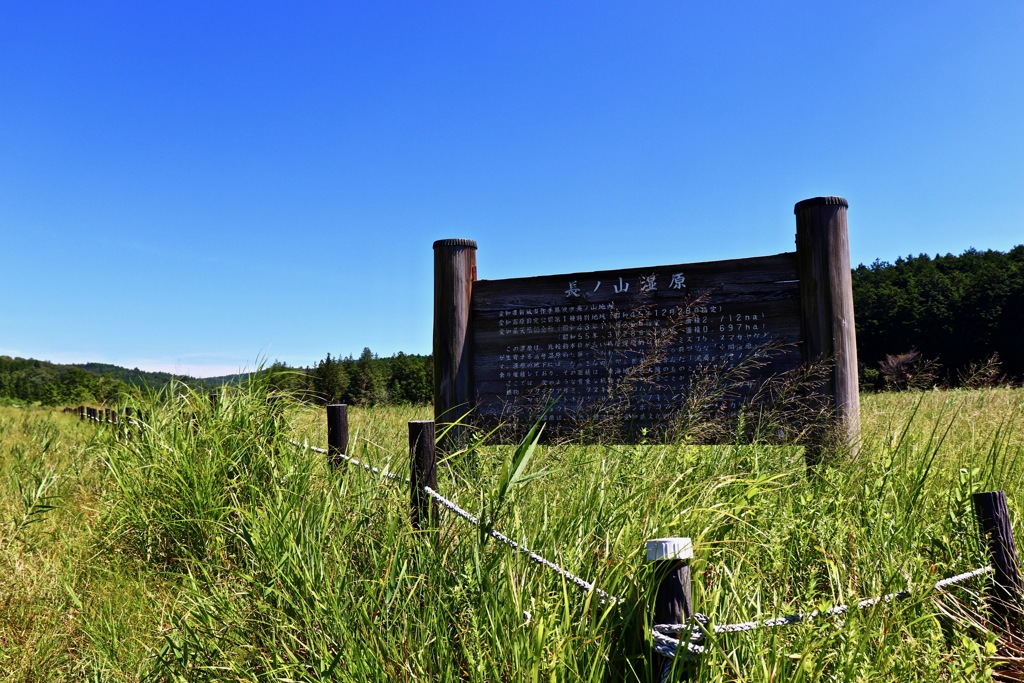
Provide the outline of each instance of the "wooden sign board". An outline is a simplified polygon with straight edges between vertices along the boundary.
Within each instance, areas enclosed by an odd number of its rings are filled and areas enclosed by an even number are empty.
[[[797,220],[796,251],[773,256],[499,280],[476,280],[476,242],[464,239],[435,241],[434,372],[435,418],[452,444],[468,423],[485,429],[509,425],[513,437],[543,414],[547,435],[577,435],[586,440],[588,427],[613,424],[613,434],[599,432],[595,438],[624,442],[675,437],[670,426],[699,399],[724,416],[736,416],[777,377],[804,369],[811,363],[827,365],[824,382],[801,388],[802,395],[818,394],[844,428],[847,444],[859,439],[859,403],[845,198],[821,197],[799,202],[794,209]]]
[[[620,438],[632,441],[647,433],[654,435],[686,400],[696,374],[750,366],[742,381],[719,397],[719,409],[734,413],[748,392],[767,378],[801,365],[799,292],[795,252],[759,258],[475,282],[471,304],[473,401],[475,422],[485,428],[531,420],[544,413],[547,434],[562,434],[605,423],[608,414],[613,412]]]

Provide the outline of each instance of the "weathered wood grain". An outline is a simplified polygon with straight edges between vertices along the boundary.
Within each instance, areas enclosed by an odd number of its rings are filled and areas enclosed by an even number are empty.
[[[802,314],[801,324],[806,363],[825,359],[831,366],[830,378],[823,392],[831,398],[844,444],[855,449],[860,437],[859,387],[854,315],[847,221],[847,201],[841,197],[828,196],[801,201],[794,206],[797,228],[796,238]],[[808,449],[810,465],[819,457],[816,449]]]
[[[788,253],[765,257],[476,282],[472,299],[473,399],[477,421],[486,426],[536,417],[546,404],[549,435],[576,429],[581,421],[613,402],[622,416],[622,439],[640,439],[686,400],[696,376],[714,371],[743,377],[723,398],[722,410],[735,411],[764,378],[797,368],[801,364],[799,289],[796,254]]]
[[[434,320],[433,339],[434,385],[434,406],[435,422],[444,425],[455,423],[471,408],[472,383],[471,338],[469,333],[470,317],[470,305],[476,273],[476,242],[468,239],[445,239],[434,242]],[[447,429],[442,451],[452,451],[462,438],[463,426],[457,425]]]

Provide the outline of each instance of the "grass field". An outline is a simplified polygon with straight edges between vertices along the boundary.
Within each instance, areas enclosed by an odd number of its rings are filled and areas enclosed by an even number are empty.
[[[623,600],[606,605],[446,514],[436,534],[409,529],[409,491],[359,470],[329,468],[322,456],[287,445],[287,437],[326,445],[323,409],[269,402],[262,388],[224,393],[218,405],[186,392],[153,409],[149,425],[131,437],[43,409],[0,408],[0,681],[584,681],[654,680],[645,606],[651,597],[652,577],[643,555],[647,538],[687,535],[694,540],[695,607],[717,623],[781,616],[914,587],[985,564],[968,498],[974,491],[1006,489],[1020,540],[1018,507],[1024,499],[1024,389],[867,395],[863,399],[863,444],[858,458],[842,457],[808,478],[800,449],[762,446],[556,446],[537,449],[525,474],[539,475],[502,490],[514,447],[482,447],[439,468],[439,490],[506,533]],[[980,681],[1006,669],[990,633],[938,614],[952,609],[983,618],[977,581],[944,597],[921,591],[912,599],[809,624],[716,637],[692,676],[701,681]],[[350,409],[351,455],[407,476],[407,420],[429,418],[430,409],[420,408]]]

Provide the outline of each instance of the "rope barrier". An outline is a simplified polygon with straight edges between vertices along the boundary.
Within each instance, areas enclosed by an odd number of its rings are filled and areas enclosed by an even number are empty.
[[[611,595],[602,589],[598,588],[592,583],[585,580],[530,550],[525,546],[509,538],[500,532],[492,528],[488,528],[487,533],[493,538],[506,545],[515,551],[526,555],[530,560],[559,574],[565,579],[587,593],[592,591],[601,597],[600,605],[602,605],[609,601],[614,604],[620,602],[620,598]],[[424,492],[450,511],[476,527],[480,527],[479,519],[461,508],[451,501],[445,498],[429,487],[423,487]]]
[[[344,454],[337,455],[350,464],[360,467],[370,473],[407,484],[411,484],[411,480],[389,472],[383,472],[376,467],[360,461]],[[308,449],[321,454],[329,454],[328,450],[300,443],[291,439],[285,439],[291,444],[300,448]]]
[[[838,605],[823,611],[814,610],[805,614],[796,614],[770,619],[709,626],[711,620],[705,615],[696,612],[687,623],[654,625],[651,630],[654,651],[668,659],[679,655],[681,645],[685,650],[685,658],[691,659],[701,656],[707,650],[706,637],[710,634],[736,633],[808,622],[818,618],[845,615],[853,609],[862,610],[877,605],[911,597],[913,591],[905,590],[859,601],[852,606]],[[567,581],[585,592],[595,592],[601,599],[599,604],[620,603],[621,599],[608,593],[510,538],[494,528],[486,528],[486,534],[517,552],[526,555],[531,561],[555,572]],[[447,510],[477,528],[481,527],[480,519],[428,486],[423,486],[422,491]],[[991,564],[940,580],[931,588],[939,593],[950,587],[993,571]],[[410,479],[378,468],[339,452],[336,457],[347,463],[389,480],[412,485]],[[293,446],[326,455],[330,451],[290,439],[285,440]],[[670,670],[670,662],[666,662],[662,677]],[[106,422],[99,417],[86,416],[98,422]],[[129,418],[128,422],[138,425],[136,421]]]
[[[532,551],[524,545],[515,541],[493,528],[487,528],[487,534],[515,551],[526,555],[530,560],[555,572],[583,591],[596,593],[601,599],[599,604],[604,605],[607,601],[615,604],[621,602],[621,599],[608,593],[551,561]],[[429,496],[449,511],[477,528],[481,526],[480,519],[426,485],[422,490]],[[411,480],[391,473],[383,472],[376,468],[344,454],[337,454],[350,464],[355,465],[375,474],[411,485]],[[299,443],[291,439],[286,440],[293,445],[302,448],[306,448],[322,454],[328,454],[328,450]]]
[[[796,624],[818,618],[842,615],[851,611],[850,606],[838,605],[822,612],[815,610],[809,613],[792,615],[767,620],[742,622],[733,624],[718,625],[708,628],[709,618],[701,613],[694,614],[690,622],[682,624],[662,624],[654,625],[651,632],[655,651],[666,657],[675,657],[683,639],[673,638],[671,634],[688,634],[686,641],[686,657],[695,657],[701,655],[705,650],[705,639],[708,632],[716,634],[745,632],[757,629]],[[983,567],[943,579],[934,584],[933,589],[940,592],[949,587],[993,571],[991,565]],[[908,590],[859,601],[854,605],[854,609],[861,610],[880,604],[908,598],[912,596],[912,592]]]

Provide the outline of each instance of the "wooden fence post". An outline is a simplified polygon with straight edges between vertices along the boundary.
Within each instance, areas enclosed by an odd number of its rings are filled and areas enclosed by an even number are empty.
[[[658,585],[650,624],[682,624],[687,622],[694,613],[692,600],[690,564],[693,554],[691,539],[683,537],[649,539],[646,544],[647,561],[653,563],[653,576]],[[672,659],[655,653],[653,661],[657,671],[662,672],[661,680],[665,680],[664,674],[666,670],[672,667]],[[689,680],[689,670],[677,668],[682,680]],[[685,650],[683,641],[687,636],[686,632],[679,634],[681,650]],[[676,657],[684,657],[684,653],[680,650]]]
[[[328,458],[330,463],[334,466],[339,466],[342,461],[341,455],[347,455],[349,436],[347,410],[347,404],[328,404],[327,409],[327,424]]]
[[[988,602],[996,622],[1007,628],[1014,628],[1021,623],[1024,589],[1019,571],[1020,564],[1011,527],[1011,523],[1004,491],[974,493],[972,500],[983,542],[988,546],[990,560],[994,572],[992,589]]]
[[[419,530],[434,528],[438,517],[438,504],[422,490],[425,485],[436,491],[437,481],[436,472],[435,425],[434,421],[409,421],[409,443],[411,466],[411,519],[413,528]]]
[[[470,306],[473,283],[476,279],[476,241],[467,239],[445,239],[434,242],[434,265],[433,392],[435,422],[443,428],[454,423],[471,408],[472,378],[472,359],[470,321]],[[451,452],[459,445],[465,430],[462,426],[448,427],[441,447],[443,452]]]
[[[797,265],[800,283],[801,315],[804,361],[808,364],[827,360],[830,370],[825,392],[831,401],[837,423],[839,440],[844,446],[857,450],[860,437],[859,385],[847,219],[848,202],[843,197],[827,196],[803,200],[795,204]],[[821,434],[816,444],[808,445],[807,452],[808,465],[816,465],[826,444],[820,440],[827,435]]]
[[[80,420],[84,421],[85,419],[85,407],[83,406],[79,406],[78,409],[78,413]]]

